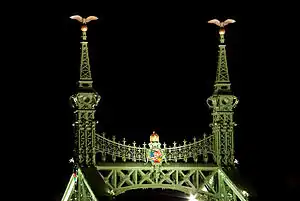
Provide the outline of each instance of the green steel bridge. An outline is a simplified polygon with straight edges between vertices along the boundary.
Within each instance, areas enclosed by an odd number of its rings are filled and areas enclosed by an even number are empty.
[[[80,76],[76,93],[69,98],[74,109],[74,121],[73,125],[75,138],[74,147],[74,157],[70,160],[75,167],[61,201],[93,201],[100,200],[106,196],[117,196],[130,190],[143,189],[169,189],[182,192],[195,200],[212,201],[247,201],[249,195],[243,186],[236,183],[228,176],[230,171],[234,171],[235,167],[234,148],[234,128],[236,124],[233,119],[233,110],[238,103],[238,99],[233,95],[229,78],[226,56],[225,33],[224,26],[235,21],[229,20],[221,22],[215,19],[210,21],[220,27],[219,34],[220,38],[217,71],[213,94],[207,99],[207,103],[212,112],[211,133],[198,139],[194,137],[191,142],[183,140],[182,144],[174,143],[168,147],[166,143],[160,144],[159,135],[153,131],[148,142],[138,146],[135,141],[129,144],[125,139],[117,140],[115,136],[107,137],[105,133],[97,133],[96,128],[95,112],[101,97],[93,88],[93,83],[89,61],[87,35],[87,23],[98,18],[91,16],[85,19],[79,16],[74,16],[70,18],[80,21],[82,34]]]

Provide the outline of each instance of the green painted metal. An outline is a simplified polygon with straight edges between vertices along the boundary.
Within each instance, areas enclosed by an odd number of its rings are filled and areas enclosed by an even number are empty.
[[[230,167],[234,167],[234,130],[233,111],[239,100],[232,94],[229,77],[224,40],[224,30],[220,31],[220,40],[217,71],[213,95],[207,99],[208,106],[212,109],[212,133],[208,135],[204,134],[202,138],[195,138],[190,142],[185,140],[180,144],[175,142],[169,147],[166,143],[160,144],[158,134],[154,133],[150,136],[150,142],[137,145],[135,141],[130,144],[124,139],[118,142],[115,136],[107,137],[105,133],[96,133],[95,111],[101,98],[93,88],[88,52],[87,29],[86,24],[82,31],[81,52],[80,79],[77,92],[70,97],[75,114],[74,131],[75,135],[74,150],[74,172],[63,197],[62,201],[81,200],[99,200],[93,192],[89,180],[85,178],[82,168],[95,168],[99,175],[99,179],[106,185],[105,190],[107,196],[117,196],[129,190],[152,188],[169,189],[180,191],[188,195],[193,194],[199,200],[235,201],[239,200],[244,201],[248,199],[246,193],[237,187],[225,173]]]
[[[86,31],[82,31],[81,52],[80,77],[78,84],[78,89],[76,93],[70,97],[71,103],[75,110],[74,112],[75,116],[75,121],[73,125],[75,134],[74,161],[81,166],[93,166],[94,162],[95,150],[96,145],[95,143],[96,127],[95,112],[99,102],[101,98],[99,94],[93,89],[93,81],[91,76],[91,72],[89,60],[88,49],[88,45]]]
[[[224,172],[221,167],[212,165],[191,164],[185,163],[179,165],[181,166],[171,164],[168,166],[146,166],[142,163],[113,163],[109,164],[105,163],[96,166],[97,169],[102,179],[107,185],[107,196],[117,196],[130,190],[145,189],[151,188],[152,189],[169,189],[182,192],[188,195],[191,194],[196,195],[198,200],[237,200],[246,201],[247,199],[242,190],[236,187],[236,186]],[[63,201],[86,200],[98,200],[95,196],[88,182],[79,168],[76,183],[73,176],[72,176],[62,200]]]
[[[234,113],[233,110],[237,105],[239,101],[236,96],[234,96],[231,90],[231,85],[229,77],[226,54],[226,48],[224,36],[225,32],[224,27],[220,26],[221,28],[219,32],[220,38],[217,73],[215,82],[213,95],[207,99],[207,104],[212,110],[212,122],[210,125],[212,128],[212,134],[214,137],[214,149],[216,158],[215,159],[218,165],[225,167],[229,167],[234,165],[234,128],[237,124],[234,122],[233,117]],[[217,23],[218,26],[221,23]]]
[[[96,201],[98,200],[92,190],[80,168],[78,168],[77,173],[76,175],[73,174],[70,179],[66,190],[63,196],[62,201]]]
[[[105,138],[105,133],[100,134],[96,134],[96,141],[95,154],[101,154],[101,160],[106,161],[108,156],[112,157],[109,160],[116,162],[119,157],[124,162],[128,161],[139,162],[147,162],[149,157],[148,158],[148,154],[151,149],[152,143],[148,143],[144,142],[142,146],[140,145],[137,146],[135,142],[131,144],[126,144],[126,140],[125,138],[120,142],[116,142],[116,139],[113,135],[112,139]],[[214,158],[214,154],[213,145],[214,140],[212,135],[207,137],[205,133],[203,138],[198,140],[194,137],[192,142],[188,142],[184,140],[182,145],[179,144],[178,147],[175,141],[172,146],[167,146],[167,144],[163,142],[163,148],[158,147],[163,153],[163,157],[165,157],[166,162],[175,162],[184,161],[186,162],[191,161],[195,162],[203,160],[207,164],[209,156],[212,160]]]

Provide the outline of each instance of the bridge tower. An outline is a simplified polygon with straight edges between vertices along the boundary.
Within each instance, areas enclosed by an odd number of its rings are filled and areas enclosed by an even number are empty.
[[[61,201],[97,201],[102,200],[103,196],[117,196],[130,190],[145,189],[169,189],[179,191],[197,200],[210,201],[244,201],[248,200],[246,191],[236,185],[226,172],[228,168],[223,168],[233,164],[233,129],[234,123],[232,119],[233,114],[232,109],[237,103],[237,99],[231,94],[224,41],[224,34],[220,34],[221,38],[217,76],[214,93],[208,100],[208,104],[213,110],[212,133],[201,137],[195,137],[189,142],[185,139],[180,143],[175,142],[170,146],[160,141],[163,137],[159,136],[155,131],[150,135],[148,143],[144,142],[141,146],[134,141],[129,144],[124,137],[120,142],[114,135],[110,137],[103,133],[97,133],[96,129],[95,112],[101,96],[94,90],[89,61],[87,37],[87,22],[97,18],[93,16],[85,19],[79,16],[74,16],[70,18],[80,21],[82,25],[81,57],[80,74],[77,92],[70,99],[74,108],[75,119],[73,124],[75,137],[74,156],[70,161],[74,166],[74,170]]]
[[[73,106],[74,110],[75,121],[73,125],[74,127],[75,138],[74,149],[74,161],[78,166],[83,167],[89,167],[95,165],[95,141],[96,127],[95,112],[99,102],[101,98],[99,94],[93,89],[93,82],[91,74],[91,70],[90,66],[88,50],[87,33],[87,26],[85,22],[81,26],[82,35],[81,46],[81,54],[80,73],[80,77],[78,83],[77,92],[70,97],[71,105]]]
[[[230,23],[234,23],[236,21],[229,19],[223,22],[219,22],[219,21],[215,19],[208,22],[217,24],[220,28],[219,33],[220,38],[218,54],[218,60],[216,78],[214,86],[214,90],[213,95],[208,98],[207,101],[208,106],[212,109],[212,122],[210,125],[212,129],[212,134],[214,138],[214,145],[215,159],[218,165],[227,168],[234,166],[234,127],[236,125],[233,119],[234,114],[233,110],[238,103],[237,97],[233,95],[230,82],[228,70],[226,53],[225,36],[225,26]]]

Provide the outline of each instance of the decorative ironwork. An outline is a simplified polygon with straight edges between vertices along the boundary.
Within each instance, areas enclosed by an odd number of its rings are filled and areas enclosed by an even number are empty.
[[[78,174],[74,175],[74,173],[70,179],[69,183],[63,196],[62,201],[76,201],[80,200],[89,201],[97,201],[97,199],[87,181],[85,178],[83,173],[82,173],[80,167],[78,170]]]
[[[223,200],[232,201],[247,201],[247,196],[238,188],[234,184],[219,166],[199,166],[195,164],[181,163],[170,164],[159,167],[153,168],[153,166],[146,166],[142,163],[129,163],[125,166],[121,164],[109,163],[104,163],[96,167],[99,174],[108,187],[107,192],[112,196],[117,196],[129,190],[152,188],[169,189],[180,191],[188,195],[195,195],[196,199],[206,201],[219,201]],[[80,195],[81,200],[90,200],[97,201],[88,183],[79,169],[79,173],[78,175],[81,186],[75,184],[71,176],[68,187],[63,197],[62,201],[76,200]]]
[[[86,36],[87,28],[86,23],[98,17],[92,16],[85,18],[77,15],[70,17],[82,23],[81,62],[78,92],[71,96],[72,105],[75,109],[75,121],[73,125],[75,136],[74,158],[70,160],[74,166],[74,170],[64,195],[61,201],[82,200],[96,201],[97,199],[81,169],[95,170],[97,178],[107,185],[102,189],[112,196],[116,196],[129,190],[144,188],[156,188],[177,190],[194,197],[199,200],[222,201],[246,201],[248,194],[236,187],[223,170],[234,165],[234,131],[233,110],[238,103],[238,99],[231,92],[226,56],[226,51],[224,42],[225,26],[236,21],[228,20],[221,22],[215,19],[210,21],[220,27],[220,40],[217,72],[213,95],[207,99],[207,104],[212,110],[212,133],[208,135],[204,134],[202,139],[193,138],[192,143],[184,139],[181,145],[174,141],[171,147],[159,142],[159,135],[154,132],[150,135],[150,142],[139,145],[134,141],[129,145],[125,138],[118,142],[115,136],[107,137],[105,133],[97,134],[96,130],[95,111],[101,97],[93,89]]]
[[[165,142],[163,148],[160,149],[164,155],[166,161],[173,162],[183,161],[186,162],[190,161],[190,159],[195,162],[210,162],[207,160],[205,161],[204,158],[208,159],[209,155],[212,163],[216,157],[214,153],[214,144],[213,135],[208,136],[204,135],[204,138],[198,140],[194,139],[194,141],[189,143],[185,142],[184,145],[176,146],[177,142],[173,143],[173,147],[167,147]],[[146,146],[145,142],[141,148],[140,144],[138,147],[134,141],[134,145],[126,144],[125,138],[123,139],[123,143],[117,142],[115,137],[111,140],[105,137],[104,132],[102,135],[96,134],[96,145],[95,152],[106,156],[104,161],[108,160],[108,156],[115,162],[117,158],[121,158],[124,162],[128,161],[139,162],[147,162],[148,155],[151,148]]]
[[[212,128],[212,134],[214,137],[214,145],[215,159],[218,165],[225,167],[229,167],[234,165],[234,126],[237,126],[233,120],[233,109],[237,106],[238,102],[237,97],[233,95],[231,90],[227,63],[226,52],[226,46],[224,43],[225,26],[230,23],[234,23],[235,21],[231,19],[226,20],[223,22],[214,19],[207,22],[214,23],[220,27],[219,35],[220,33],[220,40],[217,71],[217,74],[214,86],[214,92],[212,96],[207,99],[207,104],[212,110],[212,122],[210,125]]]
[[[87,28],[87,23],[93,20],[97,20],[98,18],[95,16],[90,16],[86,18],[84,18],[78,15],[75,15],[70,17],[70,18],[78,21],[81,23],[82,39],[83,39],[81,42],[81,56],[80,75],[80,79],[79,81],[80,87],[85,86],[92,87],[92,80],[90,66],[88,50],[87,34],[86,33],[88,29]]]
[[[79,85],[77,93],[71,96],[70,99],[72,105],[75,109],[75,121],[73,125],[74,126],[75,138],[74,157],[75,163],[79,163],[81,167],[85,165],[91,166],[95,163],[94,159],[95,153],[95,126],[96,128],[95,114],[96,108],[101,98],[99,94],[93,90],[91,73],[90,68],[88,50],[88,43],[86,40],[86,34],[87,28],[81,28],[83,41],[81,41],[81,57],[80,74]],[[84,19],[79,16],[72,16],[71,19],[75,19],[83,23],[82,26],[88,22],[97,18],[93,16]]]

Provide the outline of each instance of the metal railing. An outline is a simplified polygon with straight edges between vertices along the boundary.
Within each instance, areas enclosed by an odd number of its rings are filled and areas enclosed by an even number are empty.
[[[164,154],[167,161],[172,162],[182,161],[187,162],[191,160],[195,162],[208,162],[209,158],[214,159],[213,139],[213,135],[208,136],[208,137],[204,134],[203,138],[198,140],[194,137],[192,142],[183,141],[183,145],[177,144],[175,141],[172,146],[167,147],[166,143],[162,144],[161,150]],[[102,161],[106,161],[107,156],[111,156],[112,161],[116,162],[117,158],[121,158],[124,162],[127,160],[135,162],[137,161],[142,162],[147,162],[148,145],[144,142],[141,146],[137,146],[135,140],[131,145],[126,143],[125,137],[121,142],[117,142],[115,137],[113,135],[112,139],[105,138],[105,132],[101,134],[96,134],[96,141],[95,152],[96,154],[101,153]]]

